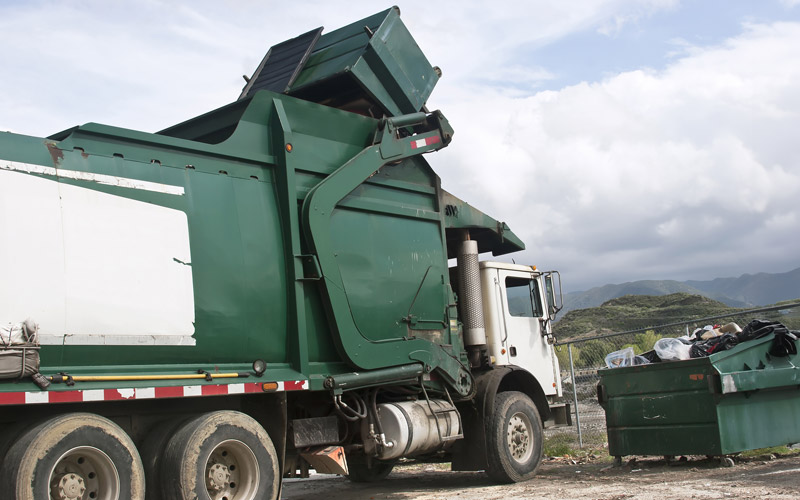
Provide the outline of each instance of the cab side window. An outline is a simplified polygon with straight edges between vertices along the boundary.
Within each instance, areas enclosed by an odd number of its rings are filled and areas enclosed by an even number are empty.
[[[524,317],[533,318],[542,316],[541,300],[537,281],[524,278],[507,277],[505,281],[508,308],[511,316],[516,317]]]

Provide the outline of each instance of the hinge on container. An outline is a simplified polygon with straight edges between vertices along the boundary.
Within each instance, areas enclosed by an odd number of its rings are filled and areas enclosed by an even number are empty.
[[[401,322],[408,323],[408,324],[413,326],[417,324],[418,320],[419,319],[415,316],[410,314],[406,316],[401,318]]]
[[[296,255],[295,258],[300,260],[301,266],[302,264],[303,273],[302,277],[299,277],[298,280],[320,280],[322,277],[322,273],[320,265],[316,255],[310,254],[306,254],[302,255]]]

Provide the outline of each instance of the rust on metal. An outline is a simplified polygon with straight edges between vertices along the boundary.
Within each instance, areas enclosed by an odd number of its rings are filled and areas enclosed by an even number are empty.
[[[53,160],[53,164],[57,167],[63,159],[64,155],[62,150],[58,148],[55,142],[46,141],[45,143],[51,156]]]

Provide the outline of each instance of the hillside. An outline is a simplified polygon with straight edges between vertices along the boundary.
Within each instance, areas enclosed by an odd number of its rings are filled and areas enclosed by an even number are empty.
[[[553,327],[558,340],[564,340],[575,337],[593,336],[605,333],[618,332],[698,318],[734,313],[736,309],[725,304],[703,296],[681,292],[667,295],[627,295],[606,301],[601,306],[570,311]]]
[[[784,273],[768,273],[744,274],[736,278],[721,278],[705,281],[644,280],[619,284],[610,284],[584,291],[564,294],[564,313],[574,310],[595,307],[612,299],[628,295],[667,295],[677,293],[685,293],[693,295],[702,295],[731,307],[754,307],[776,303],[780,301],[800,298],[800,268]]]
[[[735,305],[728,301],[740,302],[749,307],[775,303],[784,300],[800,298],[800,267],[786,273],[773,274],[767,273],[745,274],[737,278],[720,278],[708,281],[685,281],[687,285],[700,289],[708,296],[725,297],[729,300],[718,299],[730,305]]]

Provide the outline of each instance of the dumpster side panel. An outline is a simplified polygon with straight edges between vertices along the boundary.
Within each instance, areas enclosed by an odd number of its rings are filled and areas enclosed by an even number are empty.
[[[800,442],[800,386],[791,386],[778,389],[727,395],[719,404],[719,430],[722,454],[735,453],[745,450],[784,445],[785,444]]]
[[[666,456],[689,455],[720,455],[719,441],[716,437],[718,432],[716,422],[707,423],[672,425],[655,425],[643,427],[628,427],[608,428],[608,434],[609,454],[613,456],[640,455],[662,455]]]
[[[710,391],[711,367],[707,360],[698,359],[677,363],[664,363],[601,371],[601,401],[605,409],[610,454],[616,456],[641,454],[646,455],[715,454],[719,448],[714,395]]]
[[[660,425],[667,424],[672,425],[695,424],[703,422],[709,422],[713,423],[716,419],[716,411],[714,398],[707,397],[707,388],[693,391],[645,394],[629,396],[618,396],[609,399],[606,410],[608,426],[622,427]]]

